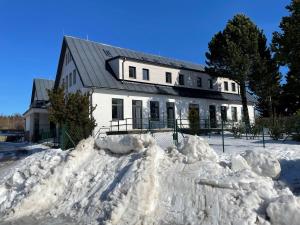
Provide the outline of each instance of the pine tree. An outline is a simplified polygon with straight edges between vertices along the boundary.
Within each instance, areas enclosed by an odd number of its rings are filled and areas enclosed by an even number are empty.
[[[49,120],[59,125],[67,134],[62,134],[65,138],[65,142],[63,148],[73,147],[73,144],[78,144],[78,142],[90,136],[96,126],[96,123],[92,113],[96,108],[90,106],[89,98],[89,94],[83,94],[79,91],[75,93],[70,93],[65,96],[64,89],[61,87],[54,89],[48,91],[50,105],[49,110]]]
[[[281,76],[279,72],[279,69],[276,63],[272,58],[270,49],[267,45],[267,39],[261,30],[259,34],[258,50],[259,52],[259,60],[258,60],[253,73],[250,77],[249,82],[249,86],[250,90],[254,92],[258,99],[258,104],[257,102],[256,108],[260,113],[261,116],[266,117],[274,116],[278,114],[279,100],[279,96],[281,89],[280,84],[280,80]]]
[[[208,46],[209,50],[206,54],[207,61],[206,62],[207,65],[206,70],[209,74],[216,77],[220,76],[230,78],[239,84],[240,88],[241,99],[243,107],[244,120],[248,129],[250,126],[249,114],[248,112],[246,91],[247,93],[247,85],[249,81],[249,77],[253,74],[259,58],[258,44],[260,31],[254,23],[246,16],[238,14],[231,20],[229,20],[224,30],[219,32],[213,37]]]
[[[281,66],[287,66],[289,70],[286,79],[286,83],[283,87],[283,92],[281,98],[281,112],[287,115],[291,115],[295,113],[300,107],[300,0],[292,0],[291,4],[286,7],[290,14],[282,18],[280,25],[281,32],[274,32],[273,35],[272,46],[275,53],[275,58]]]

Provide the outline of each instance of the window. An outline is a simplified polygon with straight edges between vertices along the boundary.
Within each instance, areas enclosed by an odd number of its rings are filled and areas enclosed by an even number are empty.
[[[132,78],[136,79],[136,67],[129,66],[129,77]]]
[[[112,101],[112,119],[115,120],[123,120],[123,99],[117,99],[113,98]]]
[[[241,120],[244,121],[244,116],[243,107],[241,107]]]
[[[66,88],[65,86],[66,90],[68,89],[68,85],[69,81],[68,75],[66,75],[66,83],[65,84]]]
[[[221,106],[221,118],[223,121],[227,121],[227,107],[225,106]]]
[[[72,73],[70,73],[69,76],[69,87],[73,86],[72,85]]]
[[[172,83],[172,74],[170,72],[166,72],[166,83]]]
[[[232,91],[235,92],[236,92],[236,87],[235,83],[230,84],[232,85]]]
[[[224,81],[224,90],[227,91],[228,91],[228,82],[226,81]]]
[[[69,55],[67,51],[66,53],[66,61],[65,59],[66,66],[68,63],[68,57]]]
[[[237,107],[231,107],[231,111],[232,121],[237,122]]]
[[[180,85],[184,85],[184,75],[183,74],[179,74],[179,83]]]
[[[197,79],[197,87],[202,87],[202,79],[203,78],[199,77]]]
[[[66,88],[65,87],[65,79],[63,77],[62,82],[62,87]]]
[[[147,69],[143,69],[143,80],[149,80],[149,70]]]
[[[74,68],[73,73],[73,83],[75,86],[76,82],[76,70]]]
[[[213,80],[212,79],[208,79],[208,85],[210,89],[213,89]]]
[[[151,120],[159,121],[159,102],[157,101],[150,101],[150,116]]]

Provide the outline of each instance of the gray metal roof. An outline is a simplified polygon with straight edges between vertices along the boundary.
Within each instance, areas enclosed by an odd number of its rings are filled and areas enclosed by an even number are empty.
[[[81,80],[84,87],[90,87],[114,89],[146,93],[153,94],[178,95],[186,97],[213,98],[212,99],[240,101],[240,95],[225,93],[180,87],[174,87],[133,82],[121,82],[113,73],[107,62],[113,58],[124,57],[140,61],[157,64],[164,65],[171,67],[202,72],[204,72],[204,66],[188,62],[176,60],[126,49],[103,44],[77,38],[65,36],[63,41],[55,83],[56,88],[58,86],[61,74],[63,63],[64,54],[67,46],[70,51]],[[255,102],[255,99],[249,95],[248,98],[250,102]]]
[[[48,89],[52,89],[54,86],[54,82],[53,80],[41,79],[34,79],[33,84],[32,94],[31,99],[31,105],[34,101],[34,97],[37,96],[36,101],[48,101],[49,99],[47,91]]]

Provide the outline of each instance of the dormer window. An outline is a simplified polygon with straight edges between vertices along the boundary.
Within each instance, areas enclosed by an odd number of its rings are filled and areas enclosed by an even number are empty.
[[[149,80],[149,69],[144,69],[142,70],[143,72],[143,80]]]
[[[183,74],[179,74],[179,85],[184,85],[184,75]]]
[[[129,67],[129,78],[137,79],[136,78],[136,67],[130,66]]]
[[[208,79],[208,85],[209,89],[213,89],[213,80],[212,79]]]
[[[236,87],[235,83],[230,84],[232,85],[232,92],[236,92]]]
[[[202,79],[203,78],[199,77],[197,79],[197,87],[202,87]]]
[[[226,81],[224,81],[224,90],[227,91],[228,91],[228,82]]]
[[[166,72],[166,83],[172,83],[172,74],[170,72]]]

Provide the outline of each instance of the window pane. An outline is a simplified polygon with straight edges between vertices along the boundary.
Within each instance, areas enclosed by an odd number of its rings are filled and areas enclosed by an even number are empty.
[[[66,85],[66,89],[68,89],[68,82],[69,84],[68,74],[66,77],[66,83],[65,83]]]
[[[197,80],[197,85],[198,87],[202,87],[202,80],[199,76]]]
[[[180,85],[184,85],[184,76],[185,75],[181,74],[179,76],[179,83]]]
[[[236,87],[235,83],[232,83],[232,91],[235,92],[236,91]]]
[[[159,120],[159,102],[157,101],[150,101],[150,116],[151,120]]]
[[[149,70],[147,69],[143,69],[143,80],[149,80]]]
[[[76,70],[73,70],[73,84],[76,84]]]
[[[112,119],[124,120],[123,119],[123,99],[112,99]]]
[[[235,122],[237,122],[237,108],[236,107],[232,107],[231,110],[232,116],[232,120]]]
[[[223,121],[227,121],[227,107],[225,106],[221,106],[221,118]]]
[[[172,83],[172,74],[170,72],[166,72],[166,83]]]
[[[209,79],[208,82],[209,88],[212,89],[213,89],[213,83],[212,79]]]
[[[225,81],[224,83],[224,87],[225,91],[228,91],[228,82]]]
[[[70,73],[69,76],[69,87],[73,86],[72,85],[72,73]]]
[[[131,66],[129,66],[129,76],[130,78],[134,78],[135,80],[136,76],[136,68]]]

